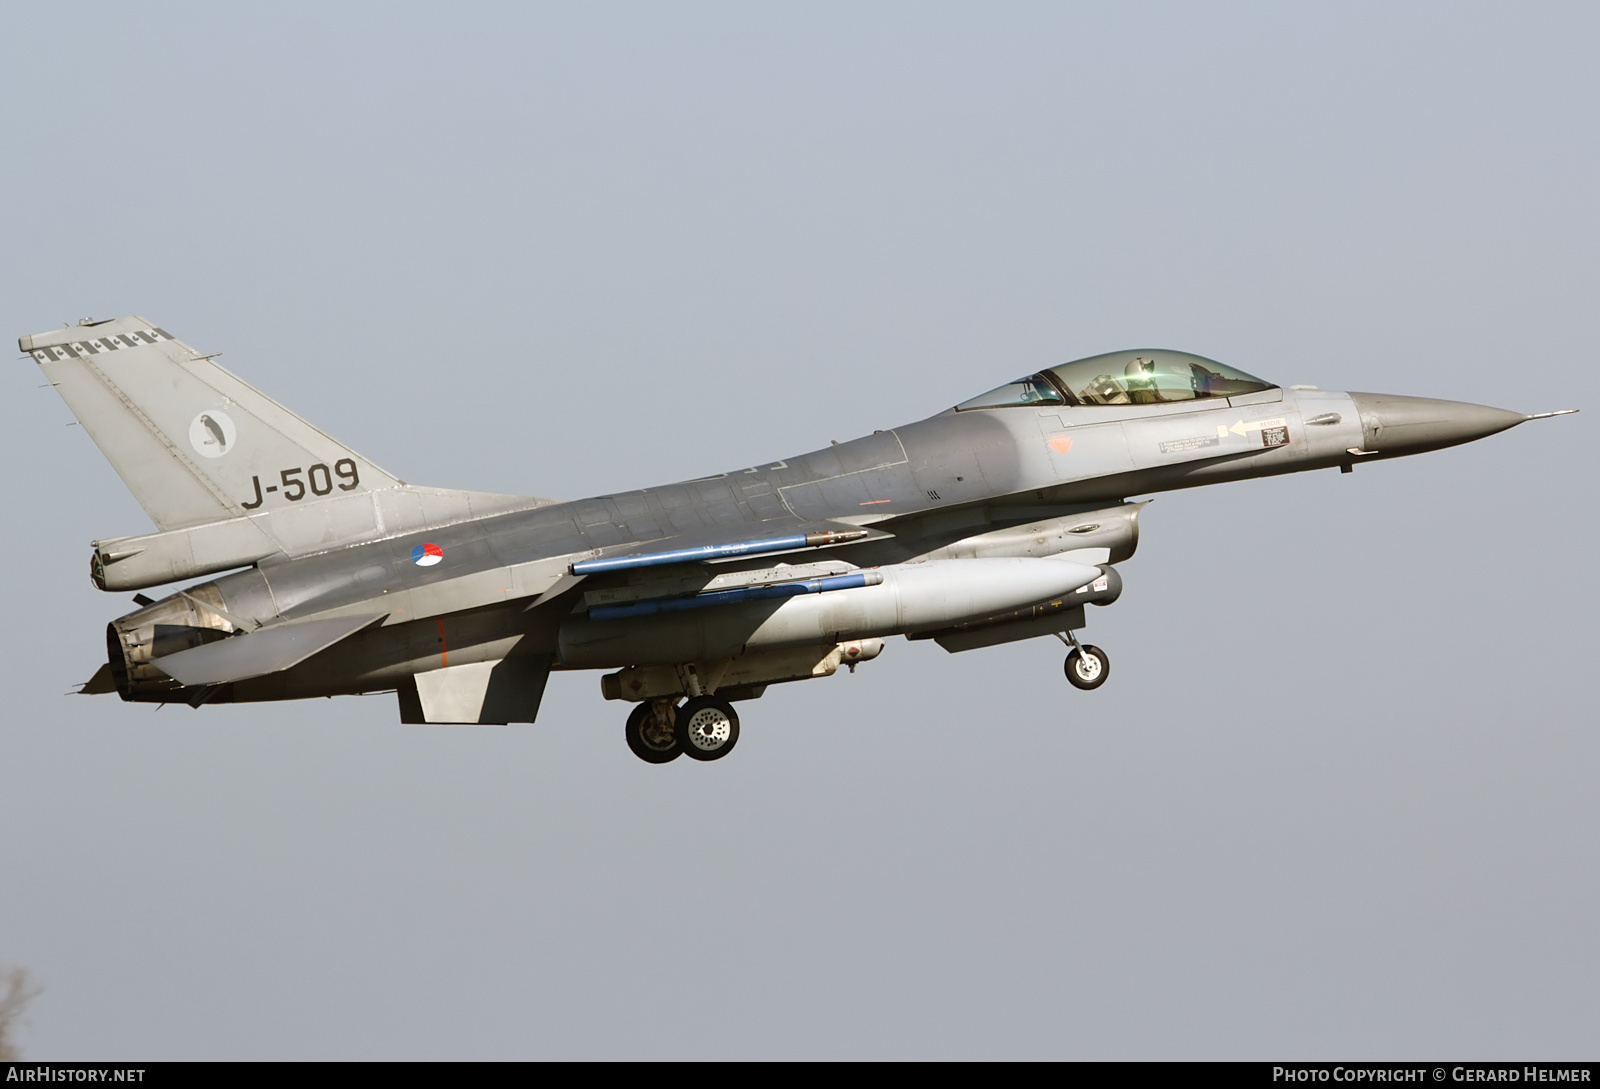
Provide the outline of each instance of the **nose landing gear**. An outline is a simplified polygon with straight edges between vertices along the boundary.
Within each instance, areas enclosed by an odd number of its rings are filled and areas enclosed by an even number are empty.
[[[1098,647],[1080,645],[1072,631],[1057,634],[1062,641],[1073,648],[1067,656],[1064,665],[1065,676],[1070,683],[1081,690],[1092,690],[1105,683],[1109,676],[1109,656]]]

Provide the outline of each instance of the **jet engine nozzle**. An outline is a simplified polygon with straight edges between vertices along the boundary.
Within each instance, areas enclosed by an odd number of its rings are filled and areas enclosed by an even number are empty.
[[[1385,458],[1409,455],[1448,447],[1476,440],[1516,426],[1530,418],[1522,413],[1482,405],[1426,398],[1382,394],[1351,392],[1349,396],[1357,409],[1363,428],[1363,448],[1355,453]]]
[[[116,689],[123,700],[138,702],[171,702],[184,700],[187,689],[160,668],[159,658],[225,638],[235,630],[222,612],[223,598],[212,582],[167,597],[111,622],[107,628],[108,663]]]

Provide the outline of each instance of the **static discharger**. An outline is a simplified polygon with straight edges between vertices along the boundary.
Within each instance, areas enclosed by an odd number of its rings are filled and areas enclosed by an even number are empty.
[[[645,554],[574,562],[570,569],[573,575],[586,575],[682,563],[703,562],[725,558],[764,554],[806,547],[817,547],[855,540],[868,536],[867,530],[816,532],[755,541],[739,542]]]

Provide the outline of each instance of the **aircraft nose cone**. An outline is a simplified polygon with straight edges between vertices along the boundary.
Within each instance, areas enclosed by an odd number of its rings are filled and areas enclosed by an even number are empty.
[[[1349,395],[1355,404],[1363,425],[1363,449],[1388,457],[1419,453],[1465,443],[1508,429],[1530,418],[1522,413],[1487,406],[1427,398],[1353,392]]]

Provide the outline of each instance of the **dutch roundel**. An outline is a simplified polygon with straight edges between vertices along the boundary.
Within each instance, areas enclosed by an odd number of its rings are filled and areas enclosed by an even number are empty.
[[[411,553],[412,562],[418,566],[429,567],[440,563],[443,558],[443,551],[438,545],[431,543],[425,543],[415,547]]]

